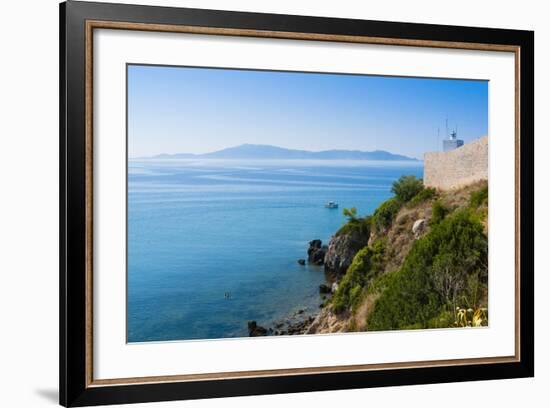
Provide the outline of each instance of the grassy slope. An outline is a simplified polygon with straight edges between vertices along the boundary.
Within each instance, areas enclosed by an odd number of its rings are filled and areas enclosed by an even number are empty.
[[[390,200],[390,204],[382,204],[380,208],[386,212],[365,218],[372,223],[372,231],[368,246],[359,252],[345,275],[340,282],[338,290],[329,305],[331,318],[340,322],[336,326],[342,331],[384,330],[402,328],[448,327],[454,325],[457,318],[456,308],[487,308],[486,278],[487,212],[486,182],[480,182],[457,190],[442,192],[422,190],[414,197],[395,205],[395,200]],[[425,229],[415,237],[411,227],[417,219],[425,219]]]

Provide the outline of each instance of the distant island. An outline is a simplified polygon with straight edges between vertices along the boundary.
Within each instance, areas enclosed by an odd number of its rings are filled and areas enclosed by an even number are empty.
[[[149,157],[141,157],[144,159],[191,159],[195,158],[206,159],[251,159],[255,160],[270,159],[291,159],[302,160],[306,159],[315,160],[374,160],[397,161],[418,161],[418,159],[396,154],[381,150],[371,151],[349,150],[340,150],[340,149],[320,151],[316,152],[303,150],[289,149],[268,145],[243,144],[238,146],[228,148],[213,152],[202,154],[181,153],[171,154],[161,154]]]

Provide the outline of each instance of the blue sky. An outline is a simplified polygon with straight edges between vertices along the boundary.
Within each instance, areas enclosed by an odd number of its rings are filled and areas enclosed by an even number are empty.
[[[440,150],[447,117],[450,130],[457,125],[459,137],[467,142],[488,134],[488,82],[480,81],[306,73],[128,65],[128,141],[129,157],[139,157],[167,153],[205,153],[245,143],[274,145],[283,147],[316,151],[332,149],[383,150],[420,158],[428,151]]]

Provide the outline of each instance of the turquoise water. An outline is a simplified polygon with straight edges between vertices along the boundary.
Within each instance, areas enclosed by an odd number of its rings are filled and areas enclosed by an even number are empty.
[[[355,206],[361,215],[370,213],[383,201],[391,196],[391,183],[405,173],[422,177],[422,162],[287,161],[185,160],[129,160],[128,170],[128,342],[222,338],[247,336],[247,321],[254,320],[265,327],[301,309],[309,313],[316,312],[321,302],[317,287],[326,280],[322,267],[302,266],[297,263],[298,258],[305,258],[309,240],[318,238],[327,243],[331,236],[345,222],[341,209]],[[329,201],[338,201],[339,209],[325,209],[324,204]]]

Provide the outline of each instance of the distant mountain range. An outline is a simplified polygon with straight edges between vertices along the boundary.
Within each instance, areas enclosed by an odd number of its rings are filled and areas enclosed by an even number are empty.
[[[201,154],[180,153],[174,154],[161,154],[147,158],[156,159],[190,159],[194,158],[207,159],[249,159],[253,160],[272,159],[303,159],[326,160],[377,160],[400,161],[406,160],[411,161],[417,161],[417,159],[380,150],[372,151],[346,150],[328,150],[316,152],[303,150],[288,149],[269,145],[242,144],[238,146],[232,147],[209,153]]]

